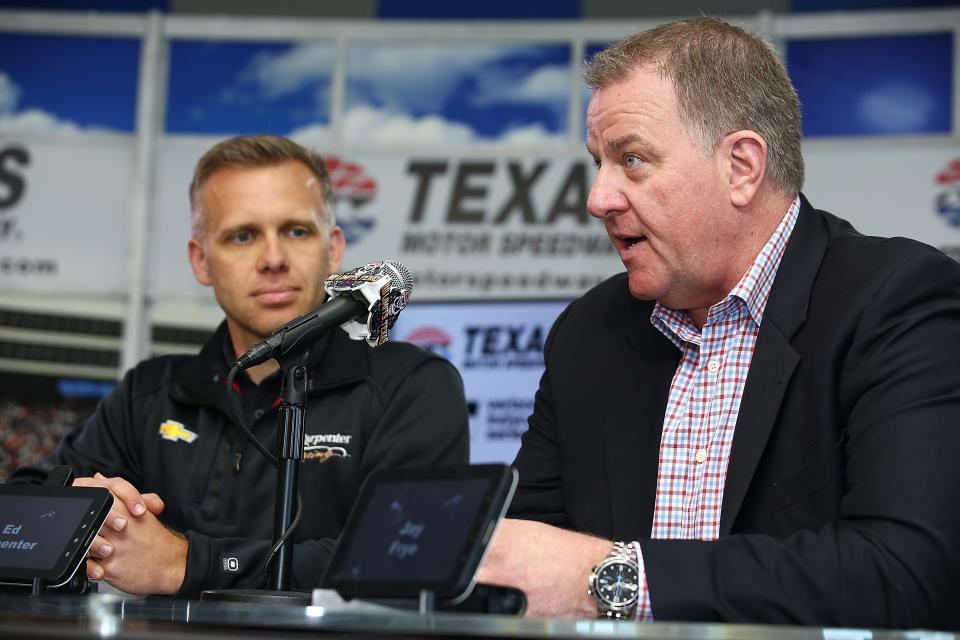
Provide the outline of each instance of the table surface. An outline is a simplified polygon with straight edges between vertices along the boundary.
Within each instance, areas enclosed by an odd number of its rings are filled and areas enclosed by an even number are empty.
[[[336,634],[360,638],[438,638],[451,637],[496,638],[621,638],[710,640],[778,638],[784,640],[960,640],[954,633],[923,630],[902,631],[759,625],[684,623],[661,622],[646,624],[608,620],[571,620],[526,618],[491,615],[443,613],[421,614],[411,611],[376,610],[315,606],[263,605],[175,600],[164,598],[136,598],[107,594],[93,594],[86,596],[46,595],[42,596],[8,595],[0,598],[0,637],[10,640],[21,638],[148,638],[161,640],[201,636],[212,639],[222,637],[297,637]]]

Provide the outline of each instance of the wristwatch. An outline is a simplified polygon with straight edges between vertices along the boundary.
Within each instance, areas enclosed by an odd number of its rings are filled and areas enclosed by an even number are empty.
[[[625,619],[632,618],[637,605],[639,592],[639,568],[634,545],[618,541],[605,559],[593,568],[588,580],[588,593],[597,600],[598,617],[604,618]]]

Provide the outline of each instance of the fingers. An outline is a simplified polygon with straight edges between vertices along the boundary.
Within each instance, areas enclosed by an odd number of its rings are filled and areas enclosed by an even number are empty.
[[[185,537],[170,530],[148,511],[144,517],[128,519],[122,532],[118,532],[109,527],[104,527],[94,541],[87,562],[87,575],[94,579],[103,580],[119,590],[136,595],[158,594],[173,595],[180,589],[184,579],[189,545]],[[124,511],[124,506],[118,501],[115,506]]]
[[[148,511],[156,516],[161,514],[165,507],[163,500],[155,493],[148,493],[141,496]]]
[[[133,516],[139,516],[147,511],[143,498],[140,493],[134,486],[124,479],[119,477],[108,478],[97,472],[93,478],[103,481],[105,485]]]
[[[76,478],[73,483],[74,486],[97,486],[109,489],[116,499],[123,504],[129,514],[137,517],[142,515],[148,511],[144,498],[136,488],[125,479],[118,477],[108,477],[96,472],[93,477]],[[159,507],[162,511],[162,501],[157,496],[156,500],[160,503]],[[154,507],[159,506],[154,503]]]
[[[116,500],[111,510],[104,523],[104,527],[101,531],[101,535],[110,535],[110,530],[119,533],[125,530],[128,524],[129,519],[131,515],[122,502]]]
[[[123,530],[126,525],[129,512],[121,501],[116,500],[104,522],[104,527],[118,532]],[[76,478],[73,483],[73,486],[88,487],[101,487],[106,488],[116,495],[107,482],[106,478],[97,473],[94,477],[86,477]]]
[[[102,579],[105,574],[104,568],[99,563],[92,559],[88,559],[86,562],[86,575],[90,578],[96,580]]]
[[[99,560],[109,558],[113,552],[114,548],[113,544],[104,537],[97,535],[89,548],[89,557]]]

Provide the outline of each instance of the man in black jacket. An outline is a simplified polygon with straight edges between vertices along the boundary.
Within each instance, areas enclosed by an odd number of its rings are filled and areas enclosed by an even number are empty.
[[[531,614],[855,626],[956,628],[960,622],[954,600],[960,584],[960,469],[952,458],[960,443],[960,265],[935,250],[910,240],[865,237],[831,214],[815,210],[799,192],[803,181],[799,104],[785,71],[767,43],[717,19],[699,18],[661,26],[612,45],[588,64],[587,78],[594,91],[587,114],[588,148],[598,167],[587,208],[603,223],[627,270],[586,293],[558,318],[545,347],[546,368],[518,457],[519,486],[480,576],[483,581],[518,586],[527,592]]]
[[[108,487],[119,499],[91,550],[86,573],[129,593],[196,597],[203,588],[263,588],[272,529],[276,470],[244,439],[230,417],[226,394],[239,393],[247,424],[268,450],[274,450],[281,375],[273,359],[244,372],[228,390],[225,378],[234,359],[286,321],[316,308],[324,301],[324,278],[340,269],[345,237],[333,219],[330,181],[321,157],[282,137],[262,136],[229,139],[213,147],[199,160],[191,186],[192,234],[187,250],[197,281],[212,288],[227,318],[197,356],[169,356],[147,360],[132,370],[86,422],[68,435],[41,469],[18,469],[12,481],[36,480],[54,464],[69,464],[80,477],[75,485]],[[310,350],[304,461],[300,471],[301,517],[293,535],[292,587],[306,589],[319,586],[331,550],[364,478],[376,468],[468,463],[468,417],[460,377],[449,362],[411,345],[389,342],[375,350],[338,330],[325,334]]]

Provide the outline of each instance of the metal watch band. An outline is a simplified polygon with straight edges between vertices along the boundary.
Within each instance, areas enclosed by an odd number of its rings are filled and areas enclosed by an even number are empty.
[[[602,584],[601,572],[611,569],[616,565],[622,571],[625,567],[629,574],[639,579],[639,565],[634,544],[619,541],[615,541],[613,547],[606,558],[593,569],[589,577],[588,592],[597,600],[598,618],[628,619],[632,618],[637,605],[638,595],[638,584],[633,584],[632,595],[622,602],[616,603],[611,602],[601,594]]]

